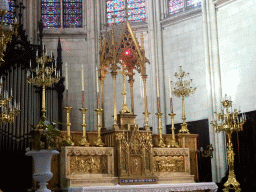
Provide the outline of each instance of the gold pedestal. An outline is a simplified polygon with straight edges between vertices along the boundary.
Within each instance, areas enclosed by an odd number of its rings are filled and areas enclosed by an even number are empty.
[[[86,138],[86,129],[85,116],[87,109],[88,108],[80,108],[82,109],[78,109],[82,112],[82,125],[81,125],[83,129],[83,134],[81,142],[80,140],[80,145],[83,146],[84,146],[88,147],[89,145],[89,143]]]
[[[117,115],[117,117],[118,129],[114,129],[117,130],[127,130],[131,129],[128,127],[131,125],[135,125],[135,121],[136,115],[129,113],[121,114],[123,113]]]
[[[189,131],[187,127],[187,123],[182,123],[181,126],[181,130],[180,128],[179,133],[189,133]]]
[[[97,113],[97,118],[98,120],[97,124],[98,130],[98,134],[97,139],[95,143],[96,146],[103,147],[104,145],[104,144],[101,139],[101,130],[102,126],[101,125],[101,121],[100,117],[103,110],[104,109],[97,109],[95,110]]]
[[[234,170],[234,154],[235,156],[233,149],[233,145],[231,140],[231,136],[232,132],[230,131],[228,132],[227,133],[228,140],[227,143],[227,154],[229,170],[228,180],[224,183],[224,187],[223,192],[229,192],[230,189],[232,189],[236,192],[240,192],[241,191],[240,184],[237,180],[236,177]]]

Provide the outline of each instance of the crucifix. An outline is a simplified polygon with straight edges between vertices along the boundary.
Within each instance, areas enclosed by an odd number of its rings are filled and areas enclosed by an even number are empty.
[[[18,12],[19,18],[19,24],[21,24],[22,12],[23,9],[25,9],[25,5],[24,7],[23,2],[19,2],[19,4],[14,6],[17,8],[19,8],[19,14]]]
[[[125,76],[129,74],[129,73],[125,71],[125,68],[123,63],[122,65],[122,71],[121,71],[117,73],[121,73],[123,78],[123,93],[122,91],[123,99],[123,107],[121,111],[119,112],[122,114],[127,113],[131,113],[130,109],[127,107],[126,98],[126,93],[125,80]]]

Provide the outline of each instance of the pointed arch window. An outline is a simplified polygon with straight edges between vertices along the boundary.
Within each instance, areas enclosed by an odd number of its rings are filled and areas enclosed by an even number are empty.
[[[41,0],[41,15],[42,21],[44,24],[44,28],[82,28],[82,0]]]
[[[125,13],[125,0],[107,0],[107,22],[109,26],[113,25],[114,24],[114,20],[117,24],[124,22],[125,18],[124,19]],[[134,23],[135,22],[141,22],[146,20],[146,10],[145,1],[147,0],[127,0],[128,18],[129,21]],[[114,19],[113,15],[115,15],[118,17]]]
[[[173,15],[174,14],[186,11],[192,8],[199,7],[201,6],[201,0],[169,0],[169,14]]]

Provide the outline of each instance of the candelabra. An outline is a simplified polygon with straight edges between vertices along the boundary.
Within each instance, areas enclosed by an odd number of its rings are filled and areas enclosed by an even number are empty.
[[[89,143],[86,138],[86,130],[85,115],[87,110],[88,109],[83,107],[79,109],[82,113],[82,125],[81,125],[83,129],[83,134],[81,142],[80,140],[80,145],[88,147],[89,145]]]
[[[43,123],[46,119],[46,108],[45,93],[46,87],[51,87],[53,83],[58,83],[60,79],[60,72],[55,69],[57,69],[56,60],[55,62],[55,66],[53,66],[53,64],[54,60],[52,55],[50,56],[47,55],[47,50],[43,49],[41,58],[38,55],[38,51],[36,57],[37,67],[32,69],[31,62],[30,60],[30,68],[27,73],[27,79],[29,83],[33,83],[34,84],[38,87],[42,87],[42,108],[41,112],[42,112],[41,120]],[[54,71],[54,76],[53,74]]]
[[[187,127],[187,123],[185,122],[186,118],[185,113],[185,107],[184,98],[189,96],[190,94],[195,92],[196,88],[192,88],[191,85],[192,79],[188,80],[183,80],[183,78],[189,76],[189,73],[185,73],[182,69],[182,66],[180,66],[180,71],[178,74],[176,71],[175,76],[178,80],[174,85],[174,90],[173,92],[175,96],[183,98],[182,99],[182,118],[183,122],[181,125],[181,129],[178,131],[181,133],[189,133],[189,131]]]
[[[172,127],[171,128],[172,132],[172,136],[171,141],[169,145],[166,147],[174,147],[178,148],[179,146],[175,139],[175,133],[174,120],[174,116],[177,114],[172,113],[171,114],[167,114],[171,117],[171,121]]]
[[[4,62],[3,58],[4,56],[3,52],[7,51],[6,50],[6,47],[7,43],[11,41],[13,35],[17,35],[17,30],[18,26],[16,17],[13,26],[13,28],[10,24],[9,26],[5,24],[4,19],[4,17],[9,9],[9,5],[7,0],[3,1],[5,2],[1,2],[0,11],[1,20],[0,31],[0,65]]]
[[[0,80],[0,106],[1,110],[0,115],[0,122],[3,123],[14,123],[14,120],[16,116],[20,113],[20,103],[17,104],[15,101],[16,100],[12,101],[13,97],[11,94],[10,98],[7,91],[5,90],[2,95],[2,89],[3,84],[2,81],[2,77]]]
[[[220,132],[222,131],[226,133],[228,139],[227,142],[227,154],[229,170],[228,180],[224,183],[224,187],[225,187],[222,191],[227,192],[230,190],[228,189],[233,189],[237,192],[241,192],[240,184],[236,179],[235,173],[234,170],[234,156],[233,145],[231,140],[231,136],[234,131],[242,131],[243,129],[243,125],[246,121],[246,117],[243,113],[239,118],[240,112],[240,110],[234,109],[234,111],[232,111],[232,101],[228,100],[225,96],[225,100],[221,102],[222,106],[222,108],[220,113],[215,112],[216,116],[217,116],[217,120],[212,121],[211,123],[215,129],[215,132]],[[230,112],[229,108],[231,108]]]

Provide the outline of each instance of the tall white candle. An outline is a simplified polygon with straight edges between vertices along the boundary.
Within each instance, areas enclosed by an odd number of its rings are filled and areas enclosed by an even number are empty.
[[[81,65],[81,69],[82,73],[81,71],[82,75],[82,91],[84,91],[84,76],[83,72],[84,74],[83,64]]]
[[[68,66],[67,61],[65,65],[66,67],[66,90],[68,90]]]
[[[96,81],[97,89],[97,93],[99,93],[99,89],[98,78],[98,70],[96,66]]]
[[[171,79],[169,75],[169,92],[170,98],[172,98],[172,94],[171,85]]]
[[[157,97],[159,97],[159,84],[158,79],[159,81],[158,77],[158,73],[157,75]]]

